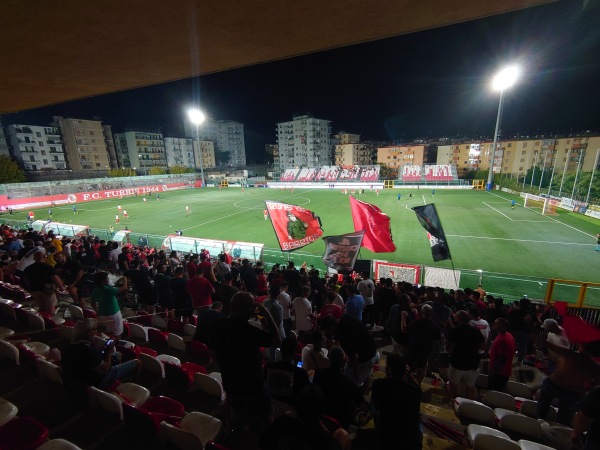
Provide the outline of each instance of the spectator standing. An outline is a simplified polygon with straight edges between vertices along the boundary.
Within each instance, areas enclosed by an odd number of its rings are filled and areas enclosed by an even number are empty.
[[[497,318],[494,323],[494,328],[496,336],[491,345],[489,353],[490,359],[489,366],[488,389],[500,391],[504,390],[512,372],[513,357],[515,353],[516,345],[514,338],[508,331],[508,321],[503,318]]]
[[[287,282],[283,281],[281,285],[280,292],[277,299],[282,308],[282,314],[283,324],[284,330],[286,337],[291,335],[292,327],[292,321],[290,312],[292,308],[292,300],[290,296],[287,292],[289,287]]]
[[[188,280],[184,276],[184,270],[183,266],[177,266],[174,272],[174,276],[170,281],[169,285],[171,290],[173,302],[172,301],[173,312],[175,319],[182,319],[183,323],[187,324],[193,315],[193,308],[191,298],[187,289]]]
[[[132,270],[126,270],[125,275],[133,284],[134,288],[138,295],[138,303],[144,306],[146,311],[150,314],[154,314],[156,298],[153,285],[152,285],[148,276],[147,271],[140,270],[140,264],[139,260],[133,260],[130,265]]]
[[[364,300],[364,314],[363,321],[367,326],[372,327],[374,326],[376,319],[376,308],[374,296],[375,290],[375,285],[373,281],[369,276],[369,272],[363,272],[362,276],[363,278],[357,285],[358,290],[360,294]]]
[[[193,307],[196,311],[197,315],[200,316],[205,311],[209,309],[212,303],[212,295],[216,291],[208,279],[204,275],[204,269],[198,266],[195,278],[189,279],[186,287],[187,291],[191,298]]]
[[[255,294],[257,290],[258,284],[256,273],[250,263],[248,259],[242,259],[242,266],[240,270],[240,276],[244,289],[248,292]]]
[[[167,317],[173,317],[172,310],[173,309],[172,302],[172,296],[170,287],[171,277],[167,273],[167,265],[163,263],[159,263],[156,274],[154,277],[154,285],[156,297],[156,302],[165,309]]]
[[[422,446],[421,417],[420,413],[421,387],[411,375],[409,368],[402,356],[390,353],[387,357],[386,372],[386,378],[374,380],[372,388],[371,401],[379,450],[395,449],[400,448],[410,450],[420,450]]]
[[[588,391],[590,392],[584,397],[579,406],[579,410],[576,414],[573,421],[572,441],[576,443],[582,438],[585,431],[589,431],[584,445],[583,450],[596,450],[600,448],[600,385]]]
[[[358,294],[358,290],[356,286],[352,285],[347,285],[346,289],[348,294],[348,299],[346,302],[346,307],[345,314],[350,316],[355,319],[362,322],[362,316],[365,302],[363,297]]]
[[[293,303],[293,307],[295,318],[295,325],[300,337],[304,336],[308,332],[313,329],[313,321],[312,306],[308,298],[310,294],[311,290],[309,286],[303,286],[301,292],[301,296],[294,299]]]
[[[54,316],[57,301],[56,294],[56,288],[65,289],[63,282],[56,273],[55,269],[45,263],[46,257],[46,253],[36,249],[33,255],[34,262],[25,269],[24,274],[25,280],[25,285],[30,292],[40,312],[46,312]]]
[[[239,292],[232,298],[231,307],[231,313],[229,317],[218,321],[212,327],[209,345],[215,352],[216,358],[221,370],[223,385],[228,397],[228,402],[230,406],[232,425],[233,429],[249,428],[256,432],[262,430],[272,419],[272,408],[270,399],[266,390],[262,372],[260,347],[278,346],[281,342],[279,331],[267,310],[262,305],[255,303],[253,296],[249,293]],[[261,316],[262,330],[248,323],[249,319],[257,317]]]
[[[401,312],[403,319],[403,327],[408,335],[408,341],[406,361],[412,371],[416,372],[416,382],[420,385],[424,378],[428,362],[429,355],[432,350],[434,342],[439,339],[439,330],[435,324],[431,321],[432,307],[425,303],[421,308],[420,318],[411,322],[408,326],[405,325],[407,316],[411,313],[404,311]]]
[[[480,360],[479,351],[484,349],[484,339],[482,333],[469,325],[469,315],[463,310],[459,310],[455,316],[458,325],[449,332],[447,349],[450,354],[450,366],[448,371],[449,381],[449,394],[451,398],[456,397],[457,389],[459,384],[465,384],[466,388],[466,394],[469,399],[475,399],[476,395],[476,390],[475,386],[479,373],[479,362]]]
[[[117,287],[109,286],[109,282],[108,273],[104,272],[98,272],[94,274],[94,281],[95,287],[91,293],[92,304],[94,308],[98,313],[98,321],[104,325],[108,334],[119,339],[123,332],[123,320],[117,298],[118,294],[126,291],[128,288],[126,277],[121,279]]]

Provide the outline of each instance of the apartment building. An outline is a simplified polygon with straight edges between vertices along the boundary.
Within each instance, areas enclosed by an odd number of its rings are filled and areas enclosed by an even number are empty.
[[[0,155],[6,156],[10,157],[9,149],[8,146],[4,131],[1,122],[0,123]]]
[[[377,147],[377,163],[386,165],[390,169],[396,170],[406,164],[423,165],[424,163],[424,157],[426,150],[426,145],[390,145],[390,146]]]
[[[227,120],[216,121],[208,119],[198,127],[198,134],[200,141],[212,141],[214,144],[214,149],[215,153],[223,154],[227,157],[221,164],[236,167],[241,167],[246,165],[246,161],[244,131],[244,124],[235,121]],[[184,121],[185,136],[189,138],[197,139],[196,130],[196,126],[187,121]]]
[[[292,121],[277,123],[276,128],[277,136],[278,154],[275,160],[275,166],[282,172],[289,168],[314,167],[332,164],[331,126],[331,121],[315,118],[309,115],[293,116]]]
[[[215,151],[214,146],[214,142],[209,140],[199,140],[201,141],[194,140],[193,142],[195,162],[195,167],[198,168],[202,167],[203,169],[212,168],[216,167]],[[202,166],[200,161],[200,157],[202,160]]]
[[[117,156],[122,167],[131,168],[142,171],[146,173],[153,167],[167,168],[167,163],[164,140],[162,134],[157,132],[133,131],[126,131],[128,132],[114,134],[114,139]]]
[[[63,144],[60,137],[59,129],[55,127],[13,124],[6,126],[7,137],[11,155],[25,171],[66,170],[67,166]]]
[[[104,134],[105,142],[109,158],[109,165],[110,169],[119,167],[114,141],[112,130],[112,127],[109,125],[102,125],[103,130]]]
[[[110,167],[110,160],[107,148],[106,139],[101,121],[69,118],[64,118],[60,116],[54,116],[52,126],[59,129],[63,139],[65,154],[68,162],[69,168],[74,171],[106,172]]]

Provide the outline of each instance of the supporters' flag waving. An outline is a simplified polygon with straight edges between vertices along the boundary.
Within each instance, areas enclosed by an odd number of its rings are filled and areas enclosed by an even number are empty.
[[[325,253],[322,259],[326,266],[334,269],[339,272],[350,271],[353,269],[364,235],[364,231],[352,233],[348,233],[343,235],[323,237],[326,244],[326,248]]]
[[[286,251],[292,251],[305,246],[317,240],[323,233],[321,226],[320,218],[311,211],[298,206],[277,202],[269,201],[265,201],[270,218],[280,245],[281,250]]]
[[[356,199],[350,195],[350,201],[355,231],[364,231],[364,237],[361,245],[375,253],[392,252],[396,251],[396,247],[393,243],[390,226],[390,218],[376,206]]]
[[[434,261],[441,261],[447,259],[451,259],[449,248],[446,239],[441,223],[434,204],[427,204],[427,205],[415,207],[412,208],[415,212],[419,221],[423,227],[427,230]]]

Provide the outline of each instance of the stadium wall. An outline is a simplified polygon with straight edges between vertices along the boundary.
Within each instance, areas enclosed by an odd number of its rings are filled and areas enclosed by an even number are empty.
[[[62,194],[25,198],[17,198],[9,199],[7,195],[0,195],[0,205],[4,211],[8,208],[17,209],[39,208],[40,207],[50,206],[53,202],[57,205],[74,204],[105,199],[117,198],[153,193],[159,194],[168,191],[199,187],[198,183],[191,185],[185,182],[177,182],[179,183],[157,184],[152,184],[135,187],[82,192],[67,194]]]

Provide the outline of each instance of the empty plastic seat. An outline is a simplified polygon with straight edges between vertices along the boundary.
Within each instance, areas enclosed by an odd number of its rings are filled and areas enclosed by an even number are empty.
[[[198,372],[194,373],[194,387],[208,395],[218,398],[221,403],[225,400],[225,393],[221,381],[215,377],[205,374]]]
[[[542,437],[542,431],[541,424],[537,420],[519,413],[505,409],[497,408],[494,411],[500,430],[517,433],[521,436],[526,436],[538,440]]]
[[[179,335],[183,335],[185,334],[184,325],[180,320],[168,319],[167,320],[167,330],[172,333],[178,334]]]
[[[122,401],[117,395],[103,391],[91,385],[88,389],[88,393],[92,406],[100,406],[105,410],[111,413],[118,415],[119,420],[123,421],[123,412]]]
[[[82,449],[69,441],[62,439],[53,439],[49,440],[36,450],[82,450]]]
[[[476,383],[476,387],[480,389],[488,389],[488,375],[484,374],[479,374]]]
[[[187,389],[194,383],[194,377],[196,373],[206,374],[207,372],[204,366],[189,362],[178,365],[173,363],[165,362],[164,364],[166,380],[172,385]]]
[[[184,327],[184,332],[186,336],[192,337],[195,335],[196,327],[195,325],[189,324],[185,324]]]
[[[495,421],[494,411],[489,407],[479,402],[460,397],[456,397],[453,404],[455,412],[459,418],[463,418],[483,424],[488,425],[494,425]]]
[[[149,342],[161,345],[166,345],[168,341],[168,332],[163,332],[157,328],[151,327],[147,327],[148,339]]]
[[[80,320],[84,319],[84,315],[83,310],[80,306],[74,305],[70,305],[67,309],[71,318],[75,320]]]
[[[521,397],[527,399],[532,399],[532,389],[526,384],[513,381],[508,381],[505,388],[505,392],[514,397]]]
[[[4,339],[6,337],[14,335],[14,331],[11,329],[4,327],[0,327],[0,339]]]
[[[203,343],[193,340],[189,340],[191,341],[186,341],[186,345],[187,351],[190,355],[198,358],[207,363],[207,362],[211,360],[211,354],[207,346]]]
[[[147,328],[141,325],[134,323],[130,323],[129,326],[129,333],[130,337],[135,339],[136,338],[141,340],[144,342],[148,342],[148,332]]]
[[[534,442],[526,440],[519,440],[518,443],[521,449],[524,450],[554,450],[554,448]]]
[[[519,410],[520,413],[532,418],[537,419],[539,418],[538,413],[538,402],[533,400],[522,400]],[[557,421],[557,409],[553,407],[550,407],[548,415],[547,420],[553,421]]]
[[[0,357],[8,358],[14,361],[16,365],[20,365],[20,360],[19,351],[17,347],[10,342],[4,340],[0,340]]]
[[[40,377],[47,378],[54,382],[58,384],[63,384],[62,372],[60,367],[53,363],[42,358],[38,358],[36,361],[37,370]]]
[[[161,422],[161,428],[168,440],[181,450],[189,450],[202,448],[205,443],[216,438],[221,432],[223,425],[221,421],[212,416],[199,412],[191,412],[182,419],[179,427],[174,426],[166,422]]]
[[[115,393],[120,397],[122,401],[137,406],[144,404],[150,397],[150,391],[146,388],[140,385],[133,383],[120,383],[115,389]]]
[[[33,418],[27,417],[16,417],[0,428],[0,448],[5,449],[34,450],[41,446],[48,438],[49,430],[42,424]]]
[[[18,408],[13,404],[7,400],[0,398],[0,427],[6,423],[10,421],[16,416],[18,412]]]
[[[28,317],[28,326],[31,328],[39,330],[45,330],[45,323],[43,317],[37,314],[29,314]]]
[[[497,391],[490,390],[485,392],[482,400],[484,404],[493,408],[500,408],[512,411],[516,411],[516,402],[514,397],[506,393]]]
[[[144,353],[140,353],[139,355],[140,361],[141,359],[143,369],[149,372],[159,376],[164,379],[165,378],[164,365],[162,361],[155,356],[149,355]]]
[[[182,337],[178,335],[173,333],[169,333],[168,336],[167,343],[168,347],[181,352],[186,352],[186,346],[184,341]]]
[[[167,330],[168,328],[167,322],[164,317],[161,316],[157,314],[156,314],[152,316],[151,322],[151,326],[157,328],[161,330]]]
[[[141,310],[137,312],[137,321],[141,324],[146,327],[149,327],[153,325],[151,325],[152,319],[151,315],[148,312]]]
[[[3,302],[0,302],[0,316],[4,317],[4,318],[8,319],[9,322],[13,323],[17,321],[16,316],[15,310],[13,306],[13,302],[11,300],[3,299],[2,298]],[[6,302],[10,302],[11,303],[6,303]]]
[[[58,327],[58,332],[61,337],[69,341],[72,341],[75,337],[75,328],[76,327],[72,326],[63,325]]]
[[[496,429],[484,426],[473,424],[467,425],[466,433],[468,438],[471,442],[474,449],[483,450],[495,450],[499,439],[511,441],[509,436],[505,433]],[[490,439],[491,435],[495,439]]]

